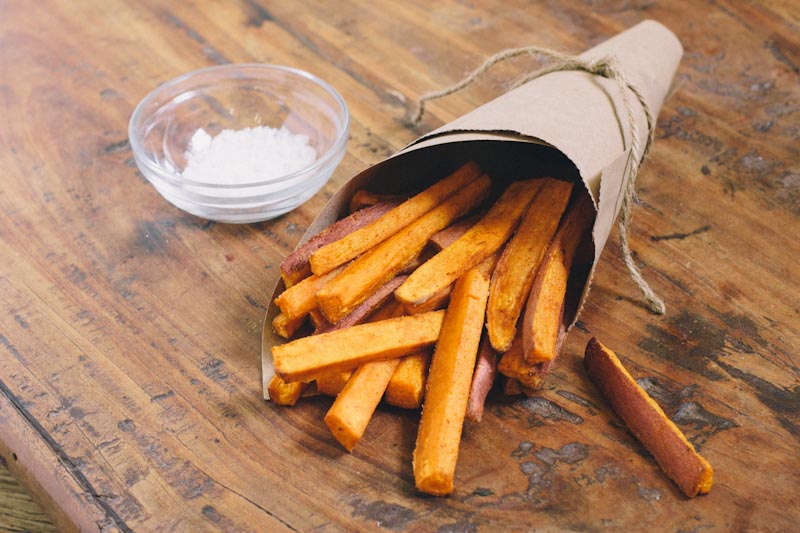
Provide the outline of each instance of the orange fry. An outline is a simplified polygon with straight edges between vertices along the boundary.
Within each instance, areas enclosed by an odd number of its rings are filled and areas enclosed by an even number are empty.
[[[316,293],[321,289],[343,269],[341,268],[320,276],[312,275],[304,279],[281,293],[275,300],[276,305],[280,308],[283,314],[290,320],[306,316],[311,310],[317,307]]]
[[[336,241],[326,245],[313,253],[310,258],[312,273],[323,274],[355,258],[415,221],[420,217],[441,203],[448,197],[479,176],[480,170],[476,163],[471,162],[464,165],[454,173],[434,184],[410,199],[404,202],[373,222]]]
[[[275,316],[272,323],[274,332],[283,338],[287,339],[291,338],[295,333],[305,322],[305,316],[300,316],[299,318],[289,319],[284,313],[280,313]]]
[[[327,333],[301,338],[288,343],[271,347],[275,372],[287,382],[308,380],[326,371],[352,369],[372,360],[389,359],[409,354],[420,348],[433,344],[437,341],[444,317],[444,311],[436,311],[419,315],[389,319],[355,326]]]
[[[584,360],[584,364],[589,376],[611,405],[612,409],[625,423],[631,431],[656,460],[662,469],[688,497],[709,493],[713,483],[713,469],[706,459],[699,455],[677,426],[668,418],[661,408],[636,382],[620,361],[614,352],[600,343],[596,338],[592,338],[587,345]]]
[[[401,359],[396,358],[388,360],[375,361],[364,364],[355,371],[337,397],[324,418],[326,424],[336,439],[350,452],[362,437],[370,420],[386,389],[388,383]]]
[[[316,296],[321,310],[328,320],[334,323],[339,321],[377,289],[391,279],[408,263],[421,253],[431,235],[447,226],[454,220],[463,215],[484,199],[490,191],[491,181],[488,176],[482,175],[429,211],[412,223],[388,238],[350,263],[344,270],[317,292]]]
[[[281,276],[287,289],[312,274],[309,259],[312,253],[325,245],[340,239],[346,235],[376,220],[401,202],[395,200],[381,202],[361,210],[337,221],[317,235],[300,245],[283,260],[280,266]]]
[[[570,271],[576,251],[591,228],[594,218],[594,209],[587,194],[581,194],[567,213],[543,260],[530,291],[522,324],[523,348],[525,360],[531,363],[552,361],[557,356],[559,345],[559,333],[562,327],[563,311]]]
[[[385,399],[390,405],[408,409],[415,409],[421,406],[426,384],[428,368],[432,351],[428,348],[403,357],[391,377],[385,393]]]
[[[393,291],[408,277],[403,275],[397,276],[377,289],[345,316],[339,320],[336,324],[332,324],[325,319],[325,323],[318,328],[314,333],[318,334],[353,326],[363,322],[367,318],[383,306],[385,302],[390,299],[394,302]],[[400,316],[401,313],[394,316]]]
[[[532,364],[527,362],[524,357],[522,350],[522,340],[520,336],[517,336],[512,343],[510,348],[501,357],[498,364],[498,372],[517,381],[523,387],[527,387],[531,389],[537,389],[541,387],[543,378],[542,364]]]
[[[343,389],[353,372],[352,370],[335,370],[322,373],[316,377],[317,390],[323,395],[336,397]]]
[[[497,251],[510,237],[529,204],[538,190],[537,180],[526,180],[512,183],[501,196],[484,217],[452,244],[444,249],[418,268],[395,292],[396,297],[406,304],[418,304],[425,301],[454,282],[467,271]]]
[[[372,206],[382,202],[389,201],[399,204],[398,197],[394,195],[382,194],[378,194],[362,189],[355,192],[351,198],[349,204],[348,209],[351,214],[355,212]]]
[[[434,495],[446,495],[452,492],[455,471],[462,430],[479,343],[483,327],[484,315],[490,279],[477,269],[472,269],[459,279],[455,286],[432,360],[426,394],[413,459],[413,469],[417,490]]]
[[[410,315],[414,315],[435,310],[443,309],[447,306],[453,286],[450,285],[432,295],[428,300],[418,304],[404,304],[406,312]]]
[[[545,178],[538,193],[530,205],[516,232],[506,246],[500,258],[491,280],[490,294],[487,306],[487,332],[493,348],[500,352],[505,352],[509,347],[516,333],[517,323],[533,282],[536,271],[558,227],[562,214],[568,203],[572,189],[571,183],[550,178]]]
[[[309,385],[309,382],[299,382],[287,383],[282,380],[279,376],[275,375],[271,380],[268,387],[269,396],[270,400],[279,405],[294,406]]]

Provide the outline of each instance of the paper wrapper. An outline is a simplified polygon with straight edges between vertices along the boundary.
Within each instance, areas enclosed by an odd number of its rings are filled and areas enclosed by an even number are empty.
[[[588,292],[593,271],[623,202],[625,177],[631,161],[629,120],[616,82],[582,72],[564,71],[548,74],[533,80],[420,138],[393,156],[353,177],[328,203],[309,227],[301,242],[318,233],[343,215],[354,192],[362,187],[378,192],[400,193],[417,190],[449,173],[468,160],[474,160],[501,186],[511,180],[547,176],[572,180],[590,194],[597,211],[593,232],[593,253],[577,282],[572,278],[568,290],[565,323],[572,324]],[[645,21],[581,54],[586,59],[615,56],[628,80],[641,91],[653,115],[657,117],[683,53],[682,45],[673,33],[656,21]],[[268,400],[268,385],[273,375],[271,347],[286,341],[273,333],[271,324],[278,311],[273,302],[266,314],[262,337],[263,396]],[[647,130],[646,116],[634,95],[630,94],[643,146]],[[272,298],[284,288],[279,281]]]

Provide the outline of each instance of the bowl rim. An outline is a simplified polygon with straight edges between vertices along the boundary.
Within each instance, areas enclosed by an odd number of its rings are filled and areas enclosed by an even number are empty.
[[[337,90],[327,82],[311,73],[297,68],[279,64],[247,62],[249,63],[235,63],[205,67],[181,74],[159,85],[148,93],[135,107],[128,124],[128,136],[132,151],[137,164],[142,164],[164,181],[179,187],[184,186],[202,187],[213,190],[239,189],[243,190],[275,184],[294,179],[310,172],[314,172],[325,165],[336,156],[347,139],[350,125],[350,112],[345,100]],[[277,70],[290,73],[306,79],[321,87],[331,95],[339,106],[344,119],[338,135],[328,150],[309,165],[291,173],[273,179],[243,184],[220,184],[184,179],[179,172],[169,172],[145,155],[141,134],[136,129],[136,124],[142,117],[146,106],[167,90],[196,76],[213,72],[237,71],[243,69],[251,69],[267,71]]]

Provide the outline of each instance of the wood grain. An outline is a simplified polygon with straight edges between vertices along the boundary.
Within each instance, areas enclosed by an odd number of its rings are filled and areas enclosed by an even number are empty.
[[[40,506],[35,503],[24,489],[12,475],[5,465],[0,464],[0,531],[9,532],[24,532],[28,531],[45,532],[53,532],[57,531],[50,519],[42,510]]]
[[[0,3],[0,175],[0,442],[0,456],[49,509],[60,528],[138,530],[312,530],[400,529],[470,531],[554,529],[787,530],[800,521],[800,392],[797,240],[800,209],[800,12],[795,2],[499,2],[225,2],[193,2],[49,1]],[[663,318],[643,311],[612,239],[601,260],[591,295],[542,396],[513,402],[491,398],[482,423],[465,427],[454,495],[446,499],[421,498],[414,491],[410,460],[419,414],[381,407],[354,454],[343,453],[321,421],[330,399],[312,399],[288,410],[261,401],[259,364],[261,320],[279,265],[323,204],[346,179],[425,133],[499,94],[505,81],[535,66],[524,59],[502,66],[470,90],[433,103],[420,129],[409,128],[405,118],[416,96],[452,84],[494,51],[530,43],[577,53],[646,18],[657,19],[677,33],[687,51],[658,122],[658,140],[641,174],[631,239],[645,274],[669,306]],[[127,141],[127,122],[136,103],[155,86],[181,73],[217,63],[252,61],[287,64],[311,71],[334,85],[349,103],[353,121],[347,155],[325,189],[299,209],[275,221],[245,226],[218,225],[183,213],[166,203],[137,172]],[[580,355],[590,334],[612,347],[716,469],[712,494],[687,502],[613,415],[581,369]],[[12,528],[34,528],[22,518]]]

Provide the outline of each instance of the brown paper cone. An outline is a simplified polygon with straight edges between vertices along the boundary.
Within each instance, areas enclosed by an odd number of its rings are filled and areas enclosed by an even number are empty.
[[[593,232],[594,259],[580,286],[569,288],[575,302],[568,320],[572,323],[588,292],[592,273],[622,204],[626,170],[630,162],[630,127],[618,86],[614,81],[576,71],[563,71],[547,74],[509,92],[417,140],[398,153],[352,178],[325,206],[301,240],[303,242],[334,222],[345,210],[354,191],[367,186],[376,191],[397,192],[414,190],[447,173],[469,159],[476,160],[492,177],[501,176],[501,181],[550,175],[583,183],[598,210]],[[656,21],[645,21],[581,54],[586,60],[614,55],[628,80],[641,91],[653,116],[657,117],[683,53],[681,44],[673,33]],[[284,341],[272,332],[271,323],[278,311],[273,303],[267,313],[262,334],[262,358],[264,397],[269,400],[267,387],[273,375],[271,347]],[[631,96],[641,145],[645,143],[647,128],[645,114],[637,100]],[[279,282],[272,299],[283,286]]]

